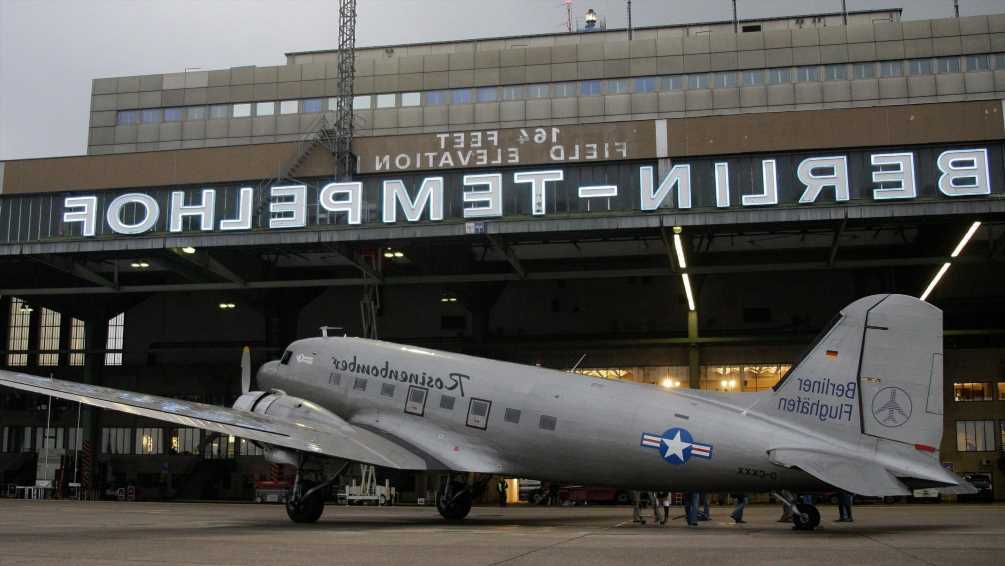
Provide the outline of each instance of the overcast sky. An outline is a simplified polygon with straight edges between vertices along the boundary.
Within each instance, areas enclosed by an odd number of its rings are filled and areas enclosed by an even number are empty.
[[[92,78],[179,72],[192,68],[217,69],[248,65],[284,65],[284,52],[334,48],[336,42],[337,0],[149,0],[0,0],[0,160],[85,154],[90,92]],[[558,32],[564,29],[565,13],[561,0],[358,0],[357,46],[363,46]],[[676,0],[633,0],[633,24],[645,26],[730,19],[731,0],[680,1]],[[840,11],[841,0],[739,0],[740,19]],[[952,16],[953,0],[847,0],[849,11],[903,6],[905,20]],[[626,13],[624,0],[575,0],[573,8],[577,16],[592,6],[606,18],[609,27],[625,27]],[[1005,0],[960,0],[962,15],[1005,13]]]

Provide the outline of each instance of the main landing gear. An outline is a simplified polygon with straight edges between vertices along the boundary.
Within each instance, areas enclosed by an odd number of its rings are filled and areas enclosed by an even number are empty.
[[[772,492],[773,496],[787,506],[791,514],[795,530],[812,531],[820,524],[820,516],[819,512],[815,506],[811,504],[797,502],[795,498],[788,497],[785,493],[779,492]]]
[[[473,474],[470,478],[464,474],[454,474],[450,473],[442,479],[436,501],[438,511],[446,519],[450,521],[459,521],[463,519],[469,514],[474,500],[480,497],[484,492],[493,476],[489,475]]]
[[[324,467],[317,469],[308,469],[306,455],[301,454],[296,476],[286,503],[287,514],[294,523],[315,523],[323,514],[325,503],[325,498],[329,488],[349,465],[348,461],[344,463],[337,473],[328,478],[324,478]],[[314,479],[308,479],[309,475]]]

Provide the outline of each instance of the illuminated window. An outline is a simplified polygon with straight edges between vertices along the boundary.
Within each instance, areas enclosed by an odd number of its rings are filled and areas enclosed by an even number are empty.
[[[971,55],[967,57],[967,72],[977,72],[990,70],[991,63],[989,55]]]
[[[933,67],[931,59],[925,58],[927,59],[915,59],[907,61],[907,70],[909,75],[928,75],[933,74]]]
[[[993,400],[993,384],[990,382],[957,382],[953,384],[954,394],[954,401],[958,402],[977,401],[989,401]]]
[[[36,431],[35,452],[42,452],[45,450],[63,450],[67,430],[63,427],[37,427]]]
[[[875,63],[870,62],[868,63],[857,63],[853,65],[853,74],[855,79],[870,79],[875,78]]]
[[[186,119],[190,121],[195,120],[205,120],[207,116],[207,106],[195,106],[193,107],[187,107],[187,115]]]
[[[1005,401],[1005,382],[998,382],[997,384],[998,400]]]
[[[802,66],[796,68],[796,80],[800,82],[810,82],[819,80],[818,70],[818,66]]]
[[[631,80],[627,79],[612,79],[607,82],[607,94],[623,94],[631,92]]]
[[[136,428],[135,444],[136,448],[134,453],[142,455],[162,454],[162,442],[163,432],[161,428]]]
[[[205,459],[231,459],[235,456],[237,444],[237,440],[235,436],[221,435],[217,435],[210,441],[206,443],[204,454]]]
[[[124,311],[108,321],[108,329],[106,345],[105,366],[121,366],[123,363],[123,354],[122,354],[124,339]]]
[[[764,70],[747,70],[742,72],[742,76],[743,86],[758,86],[764,84]]]
[[[183,116],[183,109],[176,107],[164,109],[164,122],[174,122],[181,121]]]
[[[467,104],[472,102],[472,93],[470,89],[456,89],[451,91],[451,103],[456,105],[461,104]]]
[[[30,328],[30,322],[32,310],[22,299],[14,297],[11,301],[7,346],[8,353],[6,362],[8,366],[26,366],[28,359],[27,353]]]
[[[108,454],[130,454],[130,449],[132,442],[132,429],[128,428],[102,428],[101,452]]]
[[[727,392],[737,392],[742,391],[741,366],[702,366],[700,373],[700,389]]]
[[[162,111],[159,109],[145,109],[141,111],[141,119],[142,123],[157,123],[161,122],[162,118]]]
[[[502,89],[502,100],[506,101],[521,100],[524,96],[524,90],[522,86],[503,86]]]
[[[766,70],[767,78],[767,84],[771,85],[780,84],[791,82],[791,68],[773,68]]]
[[[642,77],[640,78],[636,78],[634,87],[636,93],[647,92],[653,92],[659,89],[659,79],[656,77]]]
[[[742,366],[741,377],[741,390],[744,392],[755,392],[768,390],[775,386],[790,368],[788,364],[767,364],[765,365],[756,365]]]
[[[353,104],[354,110],[365,110],[371,108],[371,95],[361,95],[353,97]]]
[[[285,100],[280,102],[280,113],[284,115],[295,114],[298,112],[298,100]]]
[[[260,102],[256,103],[255,112],[257,116],[270,116],[274,115],[275,111],[275,102],[270,101],[268,102]]]
[[[825,80],[830,81],[847,80],[847,65],[843,64],[833,64],[825,66]]]
[[[42,308],[39,318],[39,356],[38,365],[43,366],[55,366],[59,365],[59,351],[61,316],[60,313],[46,308]]]
[[[5,453],[12,453],[29,451],[25,447],[25,443],[30,441],[30,427],[14,426],[4,426],[0,432],[0,450]]]
[[[172,431],[170,443],[170,452],[174,454],[195,455],[198,453],[198,448],[201,438],[201,430],[193,428],[179,428]]]
[[[938,73],[942,74],[951,73],[957,73],[961,72],[961,68],[960,57],[942,57],[937,59],[937,63]]]
[[[119,111],[117,115],[117,125],[126,125],[135,124],[139,122],[139,113],[136,111]]]
[[[957,451],[962,452],[974,452],[991,451],[995,450],[995,421],[991,420],[979,420],[975,421],[956,421]]]
[[[903,65],[901,61],[884,61],[880,63],[880,77],[898,77],[903,75]]]
[[[318,113],[322,112],[322,99],[308,99],[303,101],[303,113]]]
[[[66,449],[71,450],[82,450],[83,434],[83,428],[72,427],[67,430],[66,445]]]
[[[732,88],[737,86],[737,76],[736,72],[720,72],[714,74],[715,88]]]
[[[251,103],[240,103],[238,104],[233,104],[232,107],[233,111],[232,116],[236,118],[247,117],[251,115]]]
[[[477,89],[476,94],[476,98],[477,102],[493,102],[497,100],[498,96],[498,91],[496,87],[482,87]]]
[[[402,107],[410,107],[419,106],[421,102],[421,96],[419,92],[407,92],[400,95]]]
[[[663,77],[662,84],[662,89],[665,91],[682,90],[686,81],[686,75],[674,75]]]
[[[393,92],[389,94],[378,94],[376,97],[376,108],[391,108],[395,107],[396,103],[396,96]]]

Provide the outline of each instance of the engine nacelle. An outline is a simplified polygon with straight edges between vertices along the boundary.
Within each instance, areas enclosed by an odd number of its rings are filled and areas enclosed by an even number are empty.
[[[275,418],[291,423],[321,430],[335,430],[348,433],[352,431],[351,426],[337,415],[315,403],[298,397],[290,396],[280,390],[272,390],[267,392],[255,391],[242,394],[233,405],[234,409],[250,412]],[[295,450],[266,444],[265,451],[266,460],[272,463],[299,465],[299,459]]]

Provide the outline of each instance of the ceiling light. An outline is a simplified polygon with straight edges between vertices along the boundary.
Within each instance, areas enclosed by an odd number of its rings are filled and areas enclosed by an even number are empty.
[[[232,303],[219,303],[218,307],[222,310],[227,310],[236,308],[236,304]]]
[[[394,257],[394,253],[391,251],[387,251],[383,253],[383,256],[386,258],[392,258]]]
[[[182,252],[186,254],[195,254],[197,249],[191,246],[186,246],[181,249]]]
[[[941,279],[945,274],[950,266],[950,262],[945,262],[942,266],[923,293],[920,298],[923,301],[927,300],[927,298],[934,289]]]
[[[150,263],[140,260],[142,261],[135,261],[130,264],[132,268],[143,269],[150,267]]]
[[[402,258],[404,257],[404,253],[400,251],[396,251],[393,253],[393,257],[398,258]]]
[[[682,273],[682,278],[689,310],[694,312],[696,309],[694,299],[690,282],[689,277],[687,273]]]
[[[680,269],[686,269],[687,267],[680,233],[675,232],[673,235],[673,239],[678,263]]]
[[[977,230],[981,225],[981,221],[974,221],[970,227],[958,244],[950,256],[955,259],[962,251]]]

